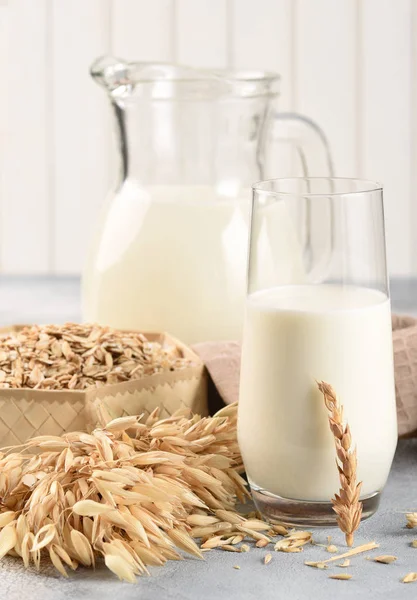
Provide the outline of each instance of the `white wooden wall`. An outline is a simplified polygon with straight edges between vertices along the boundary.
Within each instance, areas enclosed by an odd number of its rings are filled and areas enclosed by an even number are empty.
[[[283,76],[281,109],[301,111],[318,121],[326,131],[332,146],[338,175],[366,177],[384,182],[390,271],[396,275],[417,273],[417,69],[417,0],[0,0],[0,273],[79,273],[97,213],[109,187],[114,157],[110,127],[110,116],[104,93],[89,80],[88,67],[96,56],[109,53],[132,59],[176,61],[198,66],[263,68],[278,71]]]

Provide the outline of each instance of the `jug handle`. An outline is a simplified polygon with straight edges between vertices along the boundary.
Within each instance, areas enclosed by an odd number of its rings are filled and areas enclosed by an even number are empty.
[[[334,177],[334,164],[328,140],[323,130],[310,118],[297,113],[287,112],[276,112],[274,137],[275,141],[281,140],[292,143],[298,154],[302,167],[304,177]],[[331,265],[334,247],[333,234],[334,230],[333,223],[334,219],[332,203],[329,198],[329,215],[331,236],[329,252],[323,256],[314,268],[308,269],[309,280],[313,283],[322,280]],[[307,202],[305,215],[307,236],[304,243],[304,256],[306,265],[314,263],[312,243],[310,236],[316,225],[313,221],[310,203]],[[317,227],[319,231],[321,224],[317,223]]]
[[[308,117],[297,113],[287,112],[277,112],[275,115],[276,127],[274,137],[276,141],[283,140],[288,141],[293,143],[299,155],[305,177],[311,176],[326,177],[334,177],[334,166],[329,144],[326,136],[323,130],[312,120]]]

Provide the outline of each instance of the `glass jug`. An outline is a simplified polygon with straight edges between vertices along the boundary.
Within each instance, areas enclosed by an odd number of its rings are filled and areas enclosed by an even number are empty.
[[[100,219],[83,276],[83,319],[119,328],[147,331],[166,331],[187,343],[211,340],[240,340],[243,321],[251,193],[251,184],[274,175],[290,175],[287,157],[273,164],[275,140],[288,142],[298,155],[303,175],[332,175],[331,158],[323,132],[309,119],[293,114],[276,113],[276,101],[279,91],[279,75],[265,72],[208,71],[168,64],[128,63],[112,58],[101,58],[91,67],[92,78],[106,89],[115,115],[121,159],[121,174],[117,187],[110,195]],[[282,214],[278,243],[285,254],[297,253],[288,223]],[[296,268],[282,273],[283,283],[291,283],[291,277],[297,277]],[[308,239],[301,250],[308,253]]]

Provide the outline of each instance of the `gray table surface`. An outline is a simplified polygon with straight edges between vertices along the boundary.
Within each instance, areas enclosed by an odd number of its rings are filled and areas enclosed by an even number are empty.
[[[417,571],[417,549],[410,545],[417,533],[405,528],[405,512],[417,508],[417,439],[399,442],[393,467],[377,515],[362,523],[355,540],[356,544],[377,540],[381,547],[370,555],[391,554],[398,556],[397,562],[390,565],[377,564],[360,556],[351,559],[351,566],[347,569],[333,568],[325,571],[309,568],[303,564],[304,560],[321,560],[329,557],[324,548],[309,546],[300,554],[274,553],[269,566],[262,563],[267,550],[252,548],[250,552],[237,555],[217,550],[207,554],[204,561],[189,558],[180,562],[169,562],[164,568],[151,568],[152,576],[140,579],[136,585],[121,583],[110,573],[101,567],[96,570],[80,569],[66,581],[47,566],[40,574],[22,569],[21,562],[7,557],[0,564],[0,600],[19,600],[28,597],[32,600],[76,600],[80,599],[121,600],[186,600],[201,599],[207,600],[289,599],[294,600],[311,598],[330,599],[417,598],[417,583],[403,584],[399,581],[407,572]],[[22,322],[60,322],[80,319],[79,282],[76,278],[1,278],[0,283],[0,320],[3,325]],[[391,288],[394,311],[417,315],[417,280],[394,280]],[[313,532],[317,542],[325,543],[327,535],[332,535],[334,543],[344,552],[342,535],[336,530],[320,530]],[[337,572],[349,572],[354,577],[349,581],[328,580],[328,575]],[[240,565],[240,570],[233,569],[233,565]]]

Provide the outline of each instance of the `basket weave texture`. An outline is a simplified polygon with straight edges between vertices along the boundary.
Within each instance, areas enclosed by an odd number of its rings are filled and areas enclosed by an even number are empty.
[[[92,430],[97,424],[102,425],[115,417],[144,414],[145,417],[159,406],[161,418],[170,417],[177,409],[185,408],[204,416],[208,414],[207,401],[207,377],[203,361],[189,348],[174,338],[166,334],[145,334],[150,339],[156,339],[163,344],[175,344],[183,357],[192,358],[193,366],[178,370],[148,376],[138,380],[84,390],[64,390],[60,391],[27,389],[0,389],[0,448],[23,443],[30,437],[41,435],[58,435],[77,430]]]

